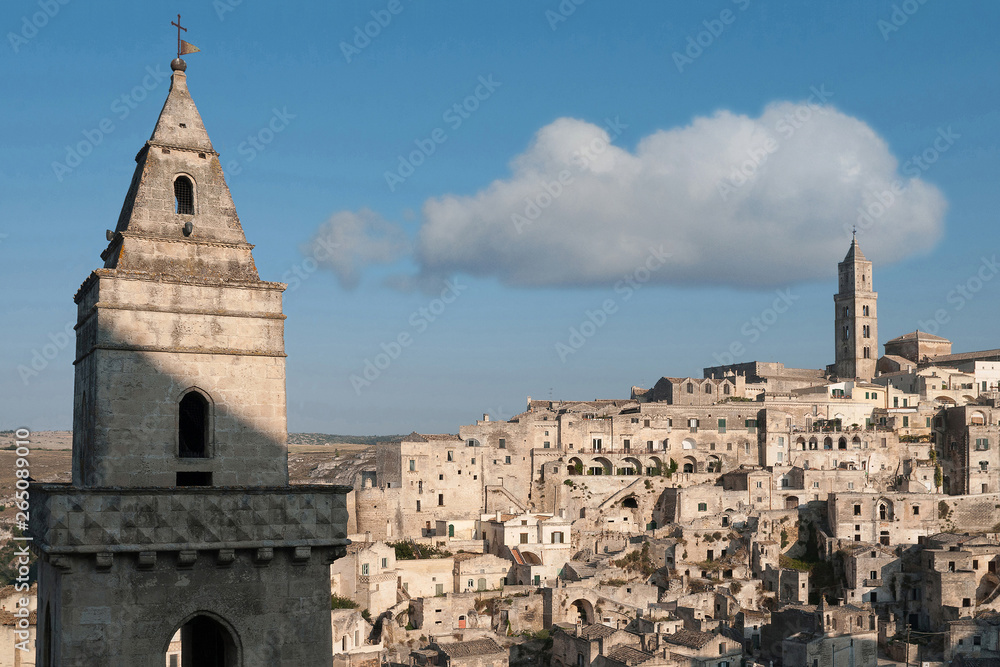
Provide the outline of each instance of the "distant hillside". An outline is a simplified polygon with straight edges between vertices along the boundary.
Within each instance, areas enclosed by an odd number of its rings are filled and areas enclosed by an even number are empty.
[[[293,445],[351,444],[372,446],[381,441],[389,441],[398,440],[405,436],[399,435],[389,435],[359,436],[330,434],[314,433],[288,433],[288,444]]]

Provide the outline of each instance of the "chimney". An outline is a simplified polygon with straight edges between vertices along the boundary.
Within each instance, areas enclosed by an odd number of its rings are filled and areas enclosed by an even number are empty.
[[[565,518],[566,516],[566,512],[565,508],[559,508],[558,516],[561,518]]]
[[[365,534],[365,543],[371,543],[371,531],[366,531]]]
[[[582,633],[582,622],[578,619],[575,625],[576,636],[580,636]]]
[[[495,519],[498,523],[502,521],[501,516],[501,510],[497,509],[495,513]]]
[[[488,422],[490,421],[490,417],[488,413],[484,413],[483,416],[483,420],[481,421]]]

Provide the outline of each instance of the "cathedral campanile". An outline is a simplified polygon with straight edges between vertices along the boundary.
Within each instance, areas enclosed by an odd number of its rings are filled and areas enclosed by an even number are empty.
[[[834,295],[835,307],[835,355],[834,374],[841,380],[859,379],[868,382],[874,377],[878,355],[877,316],[877,293],[873,291],[872,278],[872,263],[864,256],[855,237],[844,260],[838,264],[838,293]]]

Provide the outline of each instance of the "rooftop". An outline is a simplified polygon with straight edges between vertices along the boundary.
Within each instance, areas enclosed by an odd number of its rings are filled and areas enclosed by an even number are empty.
[[[439,645],[439,651],[452,658],[494,654],[506,652],[506,649],[497,644],[493,639],[489,638],[480,639]]]

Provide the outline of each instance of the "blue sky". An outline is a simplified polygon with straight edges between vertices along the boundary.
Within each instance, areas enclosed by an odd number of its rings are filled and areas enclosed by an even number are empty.
[[[729,357],[817,368],[833,362],[832,301],[836,264],[846,253],[859,206],[878,213],[858,232],[863,251],[874,260],[881,342],[919,327],[953,339],[956,351],[998,347],[995,329],[1000,280],[994,280],[1000,169],[997,158],[1000,6],[984,3],[851,1],[823,7],[764,0],[614,3],[598,1],[253,3],[230,0],[173,3],[172,14],[149,3],[11,2],[2,6],[5,118],[2,134],[0,251],[8,287],[3,293],[0,427],[68,428],[71,422],[73,355],[64,330],[75,318],[72,293],[100,261],[105,229],[114,226],[141,145],[149,137],[166,93],[177,11],[200,53],[188,56],[188,83],[221,159],[262,278],[291,283],[285,298],[289,429],[340,433],[451,432],[486,413],[504,419],[522,410],[526,397],[576,399],[625,397],[632,385],[649,386],[661,375],[696,375]],[[280,133],[260,135],[276,114],[288,120]],[[83,143],[88,154],[70,166],[66,149]],[[318,238],[334,244],[333,256],[316,253]]]

